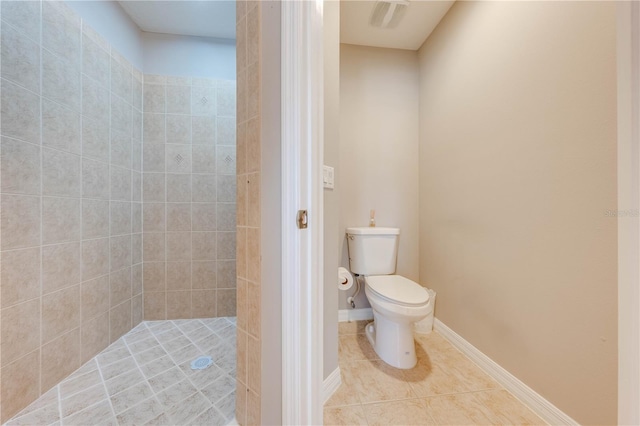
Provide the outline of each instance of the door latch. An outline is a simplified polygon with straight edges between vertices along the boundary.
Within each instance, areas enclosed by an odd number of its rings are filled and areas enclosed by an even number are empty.
[[[297,213],[296,222],[297,220],[297,227],[300,229],[306,229],[308,225],[308,221],[307,210],[299,210]]]

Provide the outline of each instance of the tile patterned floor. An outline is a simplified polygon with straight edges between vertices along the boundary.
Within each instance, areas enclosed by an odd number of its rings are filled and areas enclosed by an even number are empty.
[[[223,425],[235,422],[236,329],[235,318],[204,319],[143,322],[133,329],[9,421],[6,425],[138,425],[147,424],[170,425]],[[215,363],[205,370],[191,370],[190,361],[202,355],[210,355]]]
[[[396,369],[381,361],[369,343],[364,333],[364,326],[368,321],[339,323],[339,362],[341,373],[342,385],[324,407],[324,425],[433,425],[532,424],[539,425],[545,423],[492,379],[436,332],[426,335],[416,335],[417,366],[409,371]]]

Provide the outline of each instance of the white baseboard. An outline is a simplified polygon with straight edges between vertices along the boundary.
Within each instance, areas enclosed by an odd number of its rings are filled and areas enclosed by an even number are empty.
[[[445,338],[489,375],[546,422],[551,425],[576,425],[580,424],[570,417],[499,365],[436,318],[434,322],[434,329]]]
[[[322,388],[323,396],[323,404],[327,402],[336,391],[337,391],[341,384],[341,378],[340,369],[338,366],[323,382],[323,390]]]
[[[338,311],[338,321],[343,322],[361,320],[373,320],[373,313],[371,308],[362,308],[360,309],[344,309]]]

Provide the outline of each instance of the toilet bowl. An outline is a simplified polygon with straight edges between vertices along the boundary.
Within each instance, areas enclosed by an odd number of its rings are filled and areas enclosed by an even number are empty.
[[[400,230],[396,228],[368,227],[352,227],[346,229],[350,268],[353,273],[364,276],[365,282],[365,293],[372,307],[374,322],[365,328],[368,340],[382,360],[394,367],[404,369],[413,368],[417,362],[413,337],[413,324],[429,315],[429,293],[420,285],[400,275],[395,275]]]
[[[400,275],[379,275],[375,276],[365,276],[365,293],[371,305],[374,316],[374,322],[367,325],[365,329],[366,336],[376,352],[384,362],[396,368],[405,369],[413,368],[417,362],[413,332],[413,324],[425,318],[428,314],[429,293],[420,285]]]

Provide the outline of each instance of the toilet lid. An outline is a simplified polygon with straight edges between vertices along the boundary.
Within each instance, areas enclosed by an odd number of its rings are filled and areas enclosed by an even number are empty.
[[[423,305],[427,303],[429,299],[429,295],[425,288],[413,281],[399,275],[378,275],[376,276],[370,276],[366,277],[366,281],[370,289],[381,296],[395,302],[407,305]]]

